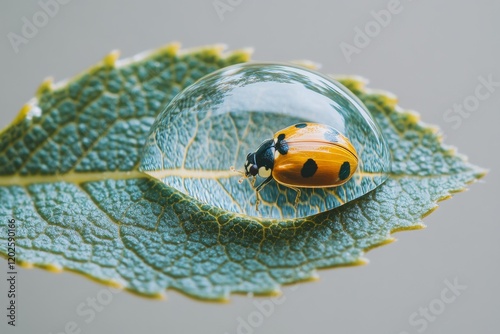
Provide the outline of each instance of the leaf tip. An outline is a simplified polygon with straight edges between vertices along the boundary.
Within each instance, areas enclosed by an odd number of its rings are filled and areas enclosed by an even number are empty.
[[[223,52],[227,49],[227,45],[222,43],[218,43],[218,44],[209,45],[201,47],[191,48],[184,49],[179,51],[180,56],[181,55],[190,54],[197,54],[202,58],[209,58],[207,59],[216,58],[222,58],[223,56]]]
[[[28,118],[40,116],[41,112],[41,110],[36,104],[37,100],[35,98],[24,104],[10,125],[9,125],[4,129],[0,130],[0,134],[1,133],[11,126],[15,126],[23,121]]]
[[[402,226],[395,228],[391,230],[391,233],[395,233],[405,231],[418,230],[425,229],[426,227],[426,225],[420,222],[418,223],[406,226]],[[437,206],[436,204],[436,207],[432,209],[431,210],[431,211],[424,215],[422,218],[426,215],[427,215],[433,212]]]
[[[278,297],[282,295],[283,293],[283,289],[282,291],[281,287],[277,287],[275,288],[270,290],[262,293],[261,296]]]
[[[325,268],[320,268],[323,269],[333,268],[348,267],[352,267],[366,265],[369,263],[369,259],[362,257],[360,257],[350,262],[340,264],[336,264]],[[364,249],[364,251],[366,251],[376,247],[380,245],[378,243],[377,245]]]
[[[397,108],[398,100],[397,96],[394,94],[390,92],[384,90],[374,89],[365,89],[366,93],[369,94],[377,95],[381,101],[380,102],[384,104],[393,109]],[[408,112],[408,116],[412,122],[418,122],[420,118],[420,116],[418,113],[414,113]]]
[[[103,64],[106,66],[111,67],[115,67],[117,61],[120,55],[120,51],[118,50],[113,50],[103,58]]]
[[[110,279],[112,280],[106,281],[106,284],[116,289],[125,289],[126,285],[124,282],[119,281],[115,279]]]
[[[320,277],[319,273],[316,271],[314,271],[314,273],[313,271],[307,280],[307,281],[316,282],[314,281],[319,281]]]
[[[43,268],[51,272],[56,273],[61,273],[63,271],[63,267],[61,265],[57,264],[47,264],[43,265]]]
[[[384,239],[381,241],[369,246],[370,247],[365,248],[364,251],[369,251],[373,249],[387,245],[392,243],[396,241],[397,239],[391,236],[389,236],[385,239]],[[366,264],[368,263],[368,259],[362,259],[367,262],[361,264]]]
[[[463,188],[450,190],[450,193],[446,194],[436,200],[439,202],[444,201],[452,198],[452,192],[455,193],[465,192],[468,189],[464,187]],[[427,212],[421,217],[426,217],[437,209],[437,206],[435,206]]]
[[[481,179],[487,175],[490,171],[490,170],[486,168],[482,168],[478,167],[477,168],[475,175],[478,180]]]
[[[368,79],[361,76],[355,75],[348,75],[338,74],[336,75],[329,75],[330,77],[339,82],[350,90],[354,92],[355,91],[364,91],[366,86],[369,82],[369,80]]]
[[[18,261],[17,264],[23,268],[27,269],[31,269],[35,267],[34,266],[33,263],[26,261]]]
[[[170,56],[172,57],[178,54],[181,47],[181,43],[176,41],[169,43],[162,48],[161,47],[160,52],[164,53],[166,56]]]
[[[54,81],[53,77],[46,77],[48,78],[44,79],[38,88],[36,92],[36,96],[39,96],[43,94],[51,92],[53,89],[53,81]]]
[[[392,243],[398,240],[394,237],[391,236],[386,239],[380,244],[378,245],[380,246],[387,245]]]
[[[157,300],[166,300],[167,298],[165,293],[163,292],[147,293],[138,291],[131,288],[125,288],[124,290],[140,297]],[[109,281],[105,281],[107,282],[103,282],[107,285],[109,285]]]
[[[54,273],[59,273],[63,272],[64,268],[60,264],[44,263],[38,264],[34,264],[30,262],[25,261],[21,261],[17,262],[17,264],[26,269],[33,269],[35,266]]]
[[[225,304],[229,304],[231,301],[230,297],[230,293],[226,293],[228,294],[212,300],[218,303]],[[207,301],[203,299],[202,299],[202,301]],[[196,299],[199,300],[201,299]]]
[[[167,300],[167,297],[165,293],[161,292],[148,296],[149,297],[152,299],[161,300]]]
[[[407,110],[405,113],[407,120],[410,124],[416,124],[420,122],[421,118],[420,114],[418,112],[411,110]],[[433,125],[427,124],[425,124],[424,132],[425,131],[429,131],[429,133],[438,134],[440,131],[439,127]]]
[[[228,48],[226,44],[222,43],[217,43],[219,44],[214,44],[213,46],[206,49],[205,49],[204,53],[205,52],[209,55],[214,55],[220,57],[224,56],[223,55],[223,52]]]
[[[361,258],[358,259],[351,264],[354,266],[360,266],[369,264],[369,259],[361,257]]]
[[[295,60],[290,62],[292,64],[306,68],[312,70],[319,70],[322,66],[320,63],[311,61],[309,60]]]
[[[248,48],[243,48],[232,51],[229,55],[225,55],[225,57],[236,63],[243,62],[247,62],[251,60],[251,56],[253,55],[254,51],[254,49],[250,47],[246,47]]]
[[[23,105],[23,106],[19,111],[17,115],[13,121],[12,120],[12,125],[18,124],[19,123],[23,120],[25,119],[32,107],[33,106],[29,103],[27,103]]]

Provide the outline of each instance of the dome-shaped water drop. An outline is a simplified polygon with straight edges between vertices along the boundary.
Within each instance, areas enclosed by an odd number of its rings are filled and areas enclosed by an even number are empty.
[[[332,209],[355,199],[374,189],[385,181],[390,164],[390,153],[380,130],[368,110],[354,95],[338,82],[313,71],[289,65],[245,63],[221,69],[202,78],[178,94],[158,116],[153,125],[141,158],[140,170],[198,200],[236,213],[269,218],[291,218],[307,216]],[[357,168],[347,182],[335,187],[316,188],[300,187],[300,196],[296,204],[297,191],[277,182],[278,178],[272,180],[260,191],[261,201],[257,212],[255,187],[266,179],[260,176],[253,182],[238,182],[242,175],[231,170],[231,166],[245,172],[245,163],[250,152],[255,152],[266,139],[276,139],[282,129],[301,123],[317,123],[332,129],[350,143],[357,157]],[[322,162],[320,168],[335,168],[340,176],[339,156],[332,154],[332,165]]]

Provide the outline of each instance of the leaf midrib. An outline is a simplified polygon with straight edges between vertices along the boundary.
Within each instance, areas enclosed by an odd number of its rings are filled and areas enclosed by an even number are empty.
[[[39,175],[32,175],[24,176],[17,174],[4,176],[0,176],[0,186],[16,186],[14,185],[22,186],[40,183],[46,183],[67,182],[77,184],[94,181],[115,180],[146,178],[148,176],[136,170],[131,171],[96,172],[71,172],[63,174]]]
[[[170,176],[186,178],[205,179],[212,179],[217,180],[241,176],[231,171],[212,171],[200,170],[172,169],[174,170],[150,171],[141,172],[137,170],[127,171],[95,172],[71,172],[63,174],[39,175],[30,175],[24,176],[17,174],[0,176],[0,186],[25,186],[33,184],[48,183],[65,182],[77,184],[88,182],[110,180],[119,180],[149,178],[162,179]],[[426,179],[455,176],[461,173],[461,172],[451,173],[424,175],[397,173],[388,173],[388,178],[397,180],[403,178]],[[382,173],[376,173],[364,172],[357,174],[366,177],[381,177]],[[475,173],[479,177],[484,176],[485,171],[481,170]]]

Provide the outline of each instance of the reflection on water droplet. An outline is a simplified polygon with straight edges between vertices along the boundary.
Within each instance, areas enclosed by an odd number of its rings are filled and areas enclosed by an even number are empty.
[[[246,63],[225,68],[204,77],[177,95],[159,115],[152,127],[141,158],[140,170],[185,193],[203,202],[237,213],[270,218],[291,218],[308,216],[334,208],[361,196],[374,189],[385,181],[390,164],[390,154],[380,130],[364,105],[342,85],[322,75],[306,69],[280,64],[264,64]],[[312,122],[330,125],[350,140],[359,155],[358,168],[353,177],[344,185],[333,188],[302,188],[298,206],[294,206],[296,194],[294,190],[272,181],[262,191],[258,213],[255,207],[256,199],[253,182],[238,182],[242,175],[231,170],[231,166],[243,171],[247,154],[256,150],[263,141],[272,138],[276,132],[289,126],[300,122]],[[255,185],[264,180],[259,177]]]

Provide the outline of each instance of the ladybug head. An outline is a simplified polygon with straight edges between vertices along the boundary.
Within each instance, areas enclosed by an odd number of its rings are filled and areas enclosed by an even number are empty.
[[[258,166],[256,163],[256,154],[254,153],[249,153],[247,156],[245,164],[245,176],[256,176],[258,173]]]

